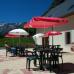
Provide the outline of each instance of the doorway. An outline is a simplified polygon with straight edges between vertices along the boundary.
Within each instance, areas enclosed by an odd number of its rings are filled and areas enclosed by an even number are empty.
[[[42,37],[42,44],[44,48],[46,46],[49,45],[49,37]]]

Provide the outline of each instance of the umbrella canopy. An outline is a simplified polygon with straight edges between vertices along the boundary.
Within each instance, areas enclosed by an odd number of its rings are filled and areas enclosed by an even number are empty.
[[[16,35],[21,36],[23,35],[24,36],[28,36],[30,34],[28,32],[22,29],[14,29],[10,31],[9,32],[8,34]],[[19,45],[20,43],[20,37],[19,38]]]
[[[11,38],[15,38],[20,36],[19,35],[7,34],[6,33],[5,37]]]
[[[54,23],[50,22],[50,23],[42,21],[32,21],[32,20],[23,26],[25,27],[23,28],[49,28],[47,27],[51,26],[53,25],[57,23]],[[52,25],[51,25],[51,24],[52,24]]]
[[[50,17],[35,17],[33,18],[28,22],[26,22],[28,23],[24,25],[24,28],[31,28],[29,27],[34,28],[46,28],[56,26],[60,26],[61,23],[62,25],[68,23],[68,19],[64,18],[60,18]]]
[[[49,31],[45,33],[45,36],[51,36],[63,34],[61,32],[55,31]]]
[[[10,31],[9,30],[9,34],[18,35],[26,35],[26,36],[30,34],[26,31],[22,29],[14,29]]]
[[[67,23],[69,21],[65,18],[61,18],[53,17],[48,18],[50,17],[34,17],[34,20],[37,21],[45,21],[50,22],[48,21],[52,22],[63,23]]]

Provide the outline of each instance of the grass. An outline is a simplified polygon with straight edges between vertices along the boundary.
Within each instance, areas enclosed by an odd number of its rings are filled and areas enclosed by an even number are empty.
[[[26,45],[30,45],[34,44],[34,42],[32,38],[30,37],[25,37],[21,38],[0,38],[0,47],[4,47],[5,42],[6,40],[8,44],[11,45],[15,45],[19,44]]]

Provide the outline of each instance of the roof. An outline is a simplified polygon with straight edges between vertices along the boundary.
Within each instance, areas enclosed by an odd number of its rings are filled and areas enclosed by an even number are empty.
[[[50,16],[55,17],[61,17],[74,12],[74,0],[65,0],[64,2],[52,9],[44,16],[49,16],[52,17]]]

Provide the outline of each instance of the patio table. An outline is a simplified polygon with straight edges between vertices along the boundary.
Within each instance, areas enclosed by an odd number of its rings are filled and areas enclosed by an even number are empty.
[[[50,57],[51,55],[51,57],[54,56],[58,55],[63,48],[59,48],[55,49],[57,48],[52,49],[48,48],[44,49],[46,48],[41,48],[43,49],[39,49],[35,51],[40,53],[40,66],[39,64],[40,70],[44,70],[44,65],[48,64],[43,62],[45,61],[46,58],[47,60],[48,61],[56,61],[53,59],[54,60],[50,60]],[[55,50],[55,51],[54,52],[54,50]],[[58,58],[58,57],[57,56],[57,58]],[[56,66],[56,63],[55,64]],[[50,63],[50,65],[51,65],[51,64]],[[53,65],[54,67],[54,64]],[[49,54],[50,54],[50,55],[49,55]]]
[[[16,55],[24,55],[25,51],[25,47],[23,46],[17,46],[15,47],[16,49]]]

